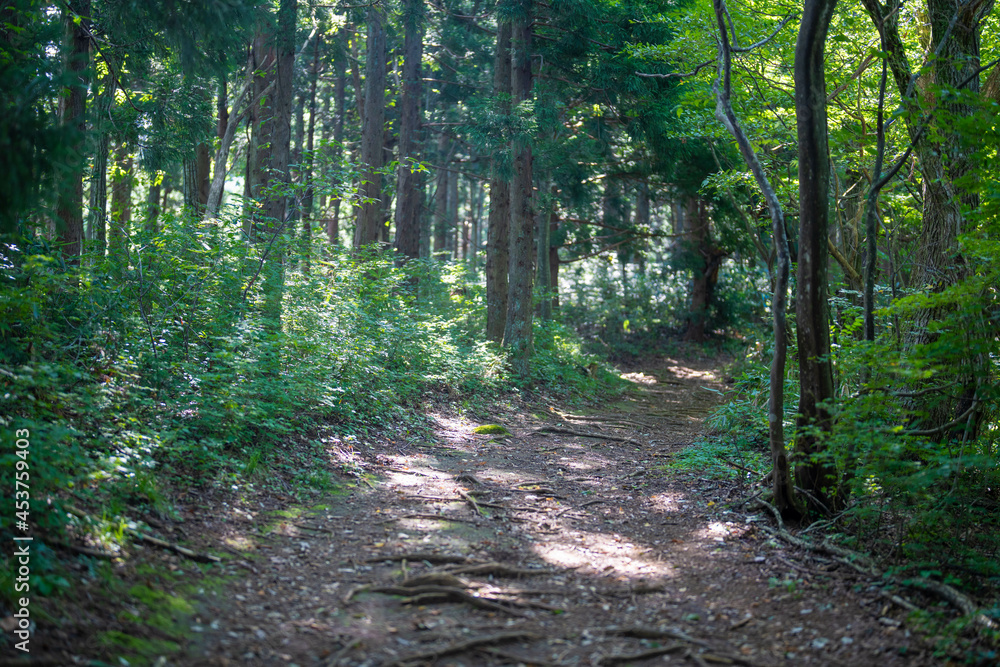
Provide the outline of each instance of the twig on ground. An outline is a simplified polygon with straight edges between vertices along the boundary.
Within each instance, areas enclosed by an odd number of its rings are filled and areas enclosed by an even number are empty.
[[[479,564],[462,566],[454,568],[448,568],[447,573],[455,575],[461,574],[468,575],[490,575],[502,577],[519,577],[549,575],[557,574],[554,571],[545,569],[532,569],[511,567],[497,562],[491,562]]]

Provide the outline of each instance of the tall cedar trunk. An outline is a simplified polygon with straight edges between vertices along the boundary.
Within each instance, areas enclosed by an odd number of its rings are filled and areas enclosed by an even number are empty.
[[[450,151],[447,136],[443,133],[438,136],[437,146],[438,150],[438,159],[442,165],[438,170],[434,198],[435,205],[433,223],[433,251],[435,256],[446,251],[447,247],[448,215],[448,197],[450,172],[447,167],[447,163],[450,157]]]
[[[63,12],[63,19],[65,31],[62,49],[64,69],[68,72],[69,89],[59,99],[59,121],[72,130],[73,143],[69,148],[68,164],[59,187],[57,210],[57,242],[67,262],[71,264],[78,264],[82,249],[83,227],[83,182],[86,165],[84,157],[86,122],[85,110],[89,76],[90,42],[87,26],[90,15],[90,0],[69,0]]]
[[[532,213],[533,159],[530,137],[520,136],[515,139],[512,146],[514,171],[510,195],[511,205],[508,309],[503,345],[510,350],[513,372],[526,379],[530,373],[530,360],[533,352],[532,329],[532,265],[534,217]],[[517,17],[512,21],[511,55],[512,71],[512,95],[515,104],[530,101],[532,94],[531,46],[532,28],[532,0],[520,0]]]
[[[915,112],[908,128],[922,177],[923,203],[921,230],[910,283],[916,288],[938,291],[964,278],[965,268],[958,253],[958,236],[967,227],[962,205],[973,208],[979,203],[975,188],[959,181],[972,169],[971,149],[963,145],[961,133],[949,119],[941,124],[941,114],[929,117],[919,112],[918,88],[927,88],[929,84],[979,91],[979,31],[984,17],[992,10],[994,0],[928,0],[930,80],[916,85],[899,32],[898,13],[893,7],[884,7],[876,0],[861,0],[876,27],[880,27],[890,70],[904,104]],[[944,426],[975,404],[975,369],[980,362],[974,356],[952,363],[953,376],[935,379],[939,385],[961,384],[962,392],[930,392],[908,399],[907,408],[916,415],[925,430],[944,432]],[[931,323],[946,314],[941,308],[927,307],[917,313],[905,336],[904,347],[909,353],[934,340]],[[973,112],[969,107],[953,101],[944,105],[943,111],[961,117]],[[974,431],[982,412],[973,411],[971,423]]]
[[[314,171],[315,157],[314,153],[317,110],[317,90],[320,67],[319,60],[322,42],[322,35],[317,35],[315,39],[312,62],[309,79],[309,99],[308,103],[309,113],[308,127],[306,133],[306,150],[304,179],[306,187],[301,206],[302,224],[303,272],[308,275],[311,269],[312,242],[314,207]]]
[[[216,103],[217,121],[217,138],[221,140],[225,135],[229,120],[228,101],[228,87],[226,78],[223,75],[220,79],[217,99]]]
[[[827,288],[830,167],[828,145],[824,67],[825,40],[836,0],[806,0],[796,46],[794,71],[799,163],[799,242],[796,304],[800,391],[798,426],[802,429],[796,440],[796,483],[806,494],[805,503],[812,512],[827,514],[836,511],[839,505],[836,471],[820,434],[830,432],[831,418],[827,408],[834,395],[829,336]]]
[[[295,35],[297,0],[281,0],[278,13],[278,30],[276,43],[277,59],[275,87],[273,98],[273,113],[272,134],[270,138],[270,161],[267,165],[268,176],[267,181],[277,186],[289,184],[289,172],[292,106],[294,79]],[[264,293],[264,319],[272,333],[280,333],[284,279],[285,248],[283,231],[287,221],[288,203],[283,195],[270,192],[264,202],[264,216],[269,226],[268,241],[271,245],[265,263],[262,288]]]
[[[779,200],[749,140],[739,123],[732,106],[731,97],[731,78],[732,56],[726,20],[725,0],[712,0],[720,37],[720,48],[718,58],[718,76],[713,86],[717,101],[715,116],[733,136],[744,160],[750,168],[767,204],[772,223],[772,235],[775,252],[775,266],[773,279],[772,314],[772,331],[774,350],[770,367],[768,411],[769,433],[769,446],[772,462],[772,500],[779,512],[789,518],[797,517],[802,511],[792,483],[789,459],[784,438],[784,387],[787,351],[786,324],[787,295],[790,261],[783,210]],[[675,214],[675,234],[679,225],[679,216]]]
[[[551,278],[550,254],[552,225],[557,216],[556,203],[556,188],[552,185],[551,194],[543,209],[536,214],[538,236],[536,246],[536,273],[540,298],[538,304],[538,316],[541,321],[548,321],[552,319]],[[546,183],[540,187],[540,191],[551,190]]]
[[[423,55],[423,0],[405,0],[403,12],[404,34],[403,88],[400,113],[399,162],[395,219],[396,225],[395,247],[398,252],[408,258],[418,258],[420,253],[420,229],[423,198],[422,173],[413,169],[419,157],[418,139],[421,123],[420,109],[422,92],[421,77],[421,63]]]
[[[104,79],[102,92],[99,99],[92,130],[97,135],[90,182],[89,211],[85,233],[87,239],[93,242],[93,251],[100,256],[104,255],[106,247],[107,198],[107,176],[110,148],[110,127],[107,121],[113,103],[116,86],[114,77],[109,73]]]
[[[246,238],[251,242],[258,242],[263,232],[261,221],[264,211],[260,203],[263,198],[269,174],[268,166],[272,163],[272,152],[275,147],[270,141],[274,133],[275,95],[267,91],[276,85],[277,69],[276,65],[277,53],[274,42],[274,35],[260,32],[255,38],[250,50],[249,70],[252,81],[252,100],[256,102],[250,104],[249,115],[250,136],[247,148],[246,173],[244,185],[245,205],[243,228]]]
[[[157,223],[161,208],[160,202],[161,188],[162,188],[161,175],[157,172],[152,175],[153,182],[151,183],[146,200],[146,212],[145,229],[151,233],[155,233],[157,229]]]
[[[362,201],[359,206],[355,239],[355,247],[361,247],[380,241],[382,226],[382,174],[378,171],[383,165],[383,130],[385,113],[386,57],[386,37],[384,8],[374,3],[368,10],[368,23],[364,100],[364,114],[362,126],[361,157],[363,171],[361,193]]]
[[[123,142],[116,147],[111,177],[111,208],[108,238],[108,255],[111,259],[116,269],[122,267],[128,255],[124,252],[130,233],[131,211],[131,199],[133,179],[132,172],[133,159],[127,145]]]
[[[720,266],[725,254],[715,246],[711,236],[711,225],[706,204],[700,197],[692,196],[686,199],[687,210],[685,217],[687,222],[686,233],[687,254],[693,263],[691,296],[688,327],[684,339],[691,341],[702,342],[706,340],[707,313],[712,303]]]
[[[453,258],[457,260],[461,259],[460,254],[460,238],[462,234],[462,225],[458,214],[460,201],[459,190],[459,174],[456,172],[449,172],[448,177],[447,200],[447,229],[454,232],[448,236],[447,242]]]
[[[197,205],[196,209],[200,215],[204,213],[207,205],[211,182],[211,173],[210,169],[211,161],[211,147],[209,143],[205,142],[200,142],[196,149],[196,161]]]
[[[486,289],[487,315],[486,334],[488,339],[500,343],[503,338],[505,328],[508,296],[508,271],[510,204],[510,184],[504,169],[502,157],[495,152],[491,161],[490,199],[486,252]],[[511,81],[510,47],[511,35],[511,25],[509,21],[499,21],[498,27],[494,68],[494,84],[493,91],[499,114],[508,115],[510,106],[509,101]],[[501,147],[496,152],[506,151],[507,147]]]
[[[333,132],[334,150],[334,163],[338,165],[344,151],[342,145],[346,112],[346,73],[343,61],[339,58],[335,61],[336,73],[334,94],[335,110],[336,117]],[[341,199],[338,195],[334,197],[332,214],[327,223],[327,237],[330,245],[340,245],[339,229]],[[346,28],[341,30],[341,38],[345,43],[349,33]]]

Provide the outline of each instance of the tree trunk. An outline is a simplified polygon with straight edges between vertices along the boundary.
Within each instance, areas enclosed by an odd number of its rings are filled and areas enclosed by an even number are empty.
[[[226,110],[226,87],[224,81],[221,87],[218,103],[218,129],[221,133],[220,140],[220,145],[215,157],[214,170],[205,209],[204,219],[209,220],[216,216],[221,205],[227,169],[228,156],[237,128],[245,114],[240,109],[254,79],[253,70],[250,68],[247,80],[234,99],[231,112]],[[250,154],[248,149],[247,161],[249,166]],[[249,237],[249,230],[245,226],[244,230]],[[253,110],[249,109],[246,111],[253,114]]]
[[[309,79],[309,99],[308,103],[309,113],[308,127],[306,133],[306,148],[304,180],[306,189],[303,196],[301,209],[302,225],[302,240],[303,272],[309,276],[311,269],[312,237],[312,230],[314,211],[314,172],[315,156],[314,151],[317,110],[317,90],[320,67],[319,60],[322,41],[322,35],[317,35],[315,39],[313,58]]]
[[[840,500],[835,466],[828,456],[822,436],[831,430],[831,418],[828,409],[834,390],[830,351],[827,286],[830,165],[828,145],[824,67],[825,40],[836,0],[806,0],[797,41],[794,70],[799,162],[799,241],[796,308],[800,390],[798,426],[800,430],[796,443],[796,478],[798,486],[804,490],[806,506],[813,512],[827,515],[838,510]]]
[[[395,248],[400,254],[410,259],[419,257],[420,228],[423,199],[422,174],[414,169],[419,159],[418,139],[421,123],[420,109],[422,92],[421,73],[421,63],[423,55],[423,0],[405,0],[403,9],[404,37],[403,87],[400,112],[399,159],[395,220],[396,224]]]
[[[346,72],[343,63],[339,60],[334,62],[337,70],[335,81],[334,97],[336,118],[333,131],[334,151],[334,162],[339,165],[343,152],[342,144],[345,118],[347,112],[346,105]],[[327,237],[330,245],[339,245],[340,241],[339,232],[339,227],[341,200],[340,196],[336,196],[332,204],[333,210],[327,224]],[[346,41],[348,34],[346,28],[341,31],[342,38]]]
[[[498,343],[502,341],[506,324],[508,292],[509,225],[510,217],[510,182],[502,166],[504,161],[499,153],[505,151],[507,147],[496,148],[491,160],[490,200],[486,252],[486,287],[487,317],[486,334],[488,339]],[[493,93],[499,108],[498,112],[503,115],[509,114],[508,98],[511,84],[511,68],[510,55],[511,25],[509,21],[498,21],[498,27],[494,68],[494,82]]]
[[[775,251],[774,289],[772,299],[772,332],[774,348],[770,369],[768,411],[769,433],[769,446],[772,462],[772,501],[779,512],[788,519],[801,515],[801,508],[792,483],[789,459],[784,439],[784,385],[787,355],[786,321],[787,295],[790,261],[783,210],[779,200],[749,140],[739,123],[731,104],[731,78],[732,56],[726,20],[725,0],[713,0],[713,7],[720,36],[720,49],[718,57],[718,76],[713,86],[717,101],[715,116],[733,136],[744,160],[750,168],[767,204],[772,223],[772,234]],[[675,234],[682,223],[675,205]]]
[[[512,369],[515,375],[526,379],[530,373],[530,360],[533,352],[532,329],[532,262],[534,217],[532,212],[533,166],[532,146],[527,138],[519,137],[512,146],[514,172],[510,193],[511,205],[508,309],[503,344],[511,353]],[[532,33],[532,0],[521,0],[512,23],[511,55],[512,69],[512,91],[514,104],[520,104],[530,101],[532,94],[532,75],[530,54]]]
[[[69,90],[59,98],[59,122],[72,129],[72,143],[68,152],[68,166],[59,188],[57,208],[57,243],[68,264],[78,264],[82,249],[83,229],[83,179],[86,165],[84,155],[86,124],[86,99],[89,80],[90,40],[87,27],[90,15],[90,0],[69,0],[63,11],[64,41],[62,45],[63,65],[68,74]]]
[[[363,171],[361,193],[362,200],[359,206],[354,246],[358,248],[378,242],[381,238],[382,222],[382,174],[378,171],[383,165],[383,130],[385,113],[386,57],[386,37],[384,8],[373,3],[368,10],[368,23],[364,102],[364,116],[362,125],[361,158]]]
[[[441,166],[438,170],[434,199],[435,204],[433,226],[433,252],[436,257],[447,250],[448,219],[448,197],[450,172],[447,167],[450,156],[449,143],[446,135],[443,133],[438,136],[438,156]]]
[[[994,0],[927,0],[927,15],[930,25],[928,52],[930,74],[922,76],[920,85],[912,73],[898,29],[898,12],[873,0],[861,0],[875,25],[879,28],[890,69],[904,105],[913,113],[908,129],[922,177],[923,203],[920,242],[915,253],[910,283],[917,289],[938,291],[961,280],[967,273],[959,253],[958,237],[968,225],[962,208],[975,209],[978,204],[977,187],[968,183],[973,150],[965,144],[955,119],[970,115],[973,111],[968,105],[942,98],[942,109],[936,114],[921,113],[917,89],[944,86],[976,92],[980,90],[979,73],[980,31],[983,19],[992,9]],[[975,378],[979,361],[974,355],[959,356],[951,366],[953,375],[937,379],[943,386],[955,381],[964,388],[948,396],[934,391],[907,400],[907,408],[925,430],[941,429],[969,407],[976,391]],[[910,356],[935,339],[931,324],[946,314],[940,307],[927,307],[917,312],[904,337],[904,348]],[[981,416],[980,411],[972,414],[973,432]]]
[[[692,282],[690,307],[685,340],[703,343],[706,339],[707,314],[712,302],[720,266],[725,253],[715,246],[711,237],[711,225],[706,203],[697,196],[688,196],[686,200],[686,209],[684,217],[686,224],[686,251],[692,263]]]
[[[455,260],[461,259],[460,252],[460,241],[462,234],[462,222],[458,215],[460,201],[459,184],[459,174],[454,172],[448,172],[448,178],[447,201],[447,229],[453,233],[448,236],[448,241],[452,255]]]
[[[108,255],[116,267],[123,267],[127,257],[124,251],[130,233],[131,211],[131,199],[133,179],[132,171],[133,165],[133,160],[127,145],[123,142],[116,147],[111,179],[111,210],[108,240]]]
[[[540,298],[538,304],[538,316],[541,321],[548,321],[552,319],[553,314],[551,293],[552,289],[551,280],[552,275],[550,263],[552,243],[551,238],[552,228],[558,216],[557,212],[556,187],[540,186],[540,191],[551,190],[549,197],[544,210],[539,212],[537,216],[537,228],[538,232],[537,249],[537,269],[538,291]]]

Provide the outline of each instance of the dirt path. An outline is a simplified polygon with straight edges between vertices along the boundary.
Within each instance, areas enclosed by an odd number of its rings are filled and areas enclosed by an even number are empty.
[[[899,611],[849,572],[781,546],[754,525],[763,520],[736,505],[748,492],[735,484],[662,471],[672,453],[691,445],[707,412],[724,386],[712,361],[662,359],[627,377],[637,384],[634,395],[591,415],[572,415],[558,405],[516,406],[494,419],[509,428],[511,436],[474,435],[477,423],[453,415],[435,414],[436,440],[388,439],[375,454],[360,444],[338,443],[332,452],[378,474],[377,481],[305,514],[294,513],[263,531],[264,515],[237,508],[224,532],[246,555],[235,563],[240,582],[205,602],[199,643],[186,664],[335,666],[442,665],[577,665],[730,664],[919,665],[936,663],[899,621]]]

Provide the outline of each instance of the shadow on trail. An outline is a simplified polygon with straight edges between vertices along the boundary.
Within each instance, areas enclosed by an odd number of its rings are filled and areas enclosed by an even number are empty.
[[[475,424],[447,414],[434,414],[436,441],[401,443],[379,456],[380,483],[285,524],[259,551],[222,627],[201,643],[203,664],[364,666],[447,665],[472,667],[497,665],[794,664],[929,664],[898,624],[879,622],[886,614],[874,595],[855,595],[843,573],[793,563],[782,547],[756,532],[757,517],[740,514],[737,502],[750,493],[737,483],[669,473],[662,469],[670,454],[691,444],[723,386],[708,362],[664,360],[653,369],[628,375],[638,392],[596,415],[573,415],[554,406],[534,406],[535,413],[498,415],[512,434],[501,437],[472,434]]]

